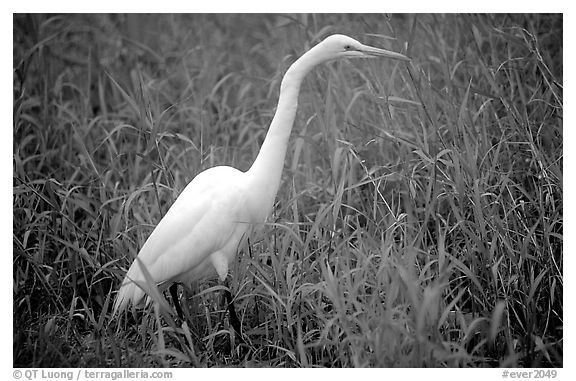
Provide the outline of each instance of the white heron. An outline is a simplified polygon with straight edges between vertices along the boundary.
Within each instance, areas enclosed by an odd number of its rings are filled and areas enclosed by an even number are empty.
[[[178,313],[182,319],[182,314],[177,298],[176,288],[178,283],[189,284],[193,281],[216,275],[224,282],[243,237],[248,235],[254,225],[262,224],[271,212],[279,186],[289,139],[296,113],[300,86],[306,74],[318,64],[340,58],[384,57],[404,61],[411,61],[406,55],[365,45],[345,35],[331,35],[305,53],[289,67],[282,80],[277,108],[262,146],[253,164],[246,172],[227,166],[219,166],[207,169],[199,174],[188,184],[148,238],[128,271],[115,299],[113,314],[121,312],[131,303],[139,304],[145,296],[146,278],[151,279],[162,289],[169,287]],[[230,318],[236,331],[240,331],[232,321],[235,316]],[[229,306],[233,305],[228,292]]]

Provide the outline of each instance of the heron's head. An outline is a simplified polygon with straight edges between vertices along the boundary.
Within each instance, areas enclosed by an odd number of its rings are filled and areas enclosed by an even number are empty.
[[[380,57],[388,58],[405,61],[410,61],[410,58],[402,54],[386,50],[365,45],[354,39],[345,35],[335,34],[326,38],[312,49],[320,61],[327,61],[342,58],[357,58]]]

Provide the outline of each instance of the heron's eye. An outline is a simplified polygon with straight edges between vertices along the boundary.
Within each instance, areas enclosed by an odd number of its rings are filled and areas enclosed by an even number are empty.
[[[345,45],[344,48],[346,50],[350,50],[351,48],[351,46],[349,45]]]

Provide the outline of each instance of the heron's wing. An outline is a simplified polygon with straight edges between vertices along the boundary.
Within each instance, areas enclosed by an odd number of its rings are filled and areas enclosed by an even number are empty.
[[[142,264],[156,284],[172,280],[182,274],[189,272],[201,264],[213,253],[232,246],[230,240],[239,240],[242,234],[248,227],[247,215],[244,211],[246,203],[246,193],[240,184],[243,173],[228,167],[217,167],[200,174],[187,186],[151,234],[129,270],[117,297],[115,309],[121,308],[130,302],[138,303],[144,293],[135,283],[145,283],[145,277],[141,268]],[[217,168],[229,168],[226,170],[217,170]],[[235,249],[238,242],[232,243]]]

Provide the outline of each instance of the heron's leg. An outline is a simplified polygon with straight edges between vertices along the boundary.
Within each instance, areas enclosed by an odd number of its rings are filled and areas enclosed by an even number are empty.
[[[173,283],[169,288],[169,290],[178,315],[183,322],[185,320],[184,319],[181,307],[178,299],[177,288],[177,283]]]
[[[241,343],[245,343],[241,330],[241,326],[240,321],[237,316],[233,302],[232,296],[228,287],[228,283],[226,280],[226,288],[224,291],[224,293],[228,307],[230,322],[233,328],[237,332],[238,338]]]

